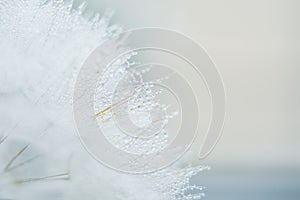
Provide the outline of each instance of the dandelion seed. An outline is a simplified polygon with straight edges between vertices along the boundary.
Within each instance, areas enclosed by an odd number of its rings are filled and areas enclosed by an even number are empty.
[[[0,110],[0,117],[8,123],[1,123],[0,152],[0,200],[13,200],[17,199],[30,200],[47,200],[64,199],[68,200],[87,199],[112,199],[179,200],[180,195],[186,195],[181,200],[199,197],[204,193],[199,187],[189,185],[189,178],[199,172],[200,167],[178,170],[162,171],[149,177],[139,177],[122,174],[103,167],[87,154],[80,144],[74,129],[72,107],[74,84],[81,66],[93,49],[106,40],[116,35],[122,31],[119,25],[110,25],[110,13],[101,16],[97,14],[91,18],[82,17],[87,8],[85,2],[76,8],[72,1],[54,0],[45,1],[41,0],[1,0],[0,5],[0,91],[1,95]],[[168,141],[168,135],[166,130],[162,129],[157,137],[151,140],[146,140],[141,134],[146,131],[151,132],[164,123],[166,119],[171,120],[176,116],[167,105],[162,104],[154,98],[161,94],[160,90],[155,91],[153,84],[143,85],[142,76],[151,69],[133,71],[138,62],[129,59],[137,53],[133,53],[120,59],[104,72],[100,78],[95,95],[95,117],[108,129],[108,138],[123,150],[136,153],[154,152],[160,150]],[[134,139],[115,131],[116,125],[112,126],[113,118],[123,119],[135,114],[139,116],[148,114],[155,109],[164,111],[154,119],[147,121],[148,116],[138,123],[142,128],[138,129],[137,135]],[[123,95],[114,93],[110,90],[127,74],[130,81],[120,88],[136,92]],[[109,100],[113,95],[122,97],[113,102]],[[131,113],[118,112],[128,106]],[[186,193],[189,189],[195,191],[194,197]],[[169,78],[162,77],[152,82],[161,82]],[[144,127],[152,122],[152,126]],[[155,185],[161,183],[159,187]]]

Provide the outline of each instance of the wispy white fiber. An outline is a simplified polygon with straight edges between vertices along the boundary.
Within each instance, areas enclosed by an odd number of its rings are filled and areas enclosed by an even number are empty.
[[[104,41],[122,31],[120,26],[110,24],[110,12],[103,15],[95,14],[83,16],[85,12],[85,4],[75,8],[72,1],[52,0],[1,0],[0,5],[0,200],[8,199],[17,200],[53,200],[57,199],[64,200],[175,200],[200,199],[203,195],[202,188],[189,185],[189,178],[206,168],[199,167],[182,169],[178,167],[173,167],[149,176],[134,176],[120,173],[107,168],[94,160],[84,149],[80,143],[76,133],[72,112],[72,97],[74,85],[78,71],[89,54]],[[194,197],[188,194],[192,190],[199,195]]]

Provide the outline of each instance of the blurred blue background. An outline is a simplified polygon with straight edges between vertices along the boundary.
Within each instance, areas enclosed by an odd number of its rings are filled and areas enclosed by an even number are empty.
[[[300,199],[300,87],[300,11],[300,1],[294,0],[261,0],[243,1],[237,0],[218,1],[184,0],[88,0],[89,9],[102,12],[106,8],[112,8],[115,12],[113,22],[123,25],[125,29],[150,26],[174,29],[191,37],[204,46],[218,67],[223,77],[227,92],[227,118],[223,135],[214,152],[205,160],[200,163],[212,166],[212,170],[205,172],[192,180],[207,187],[207,199],[212,200],[222,199],[257,200],[279,199],[292,200]]]

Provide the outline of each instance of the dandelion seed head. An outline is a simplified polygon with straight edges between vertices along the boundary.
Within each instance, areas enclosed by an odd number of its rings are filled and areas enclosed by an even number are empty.
[[[202,195],[202,191],[189,185],[189,178],[199,172],[202,167],[162,171],[150,176],[138,177],[120,173],[104,167],[87,154],[78,139],[73,119],[72,107],[73,93],[75,81],[80,68],[90,53],[99,45],[122,31],[121,27],[110,23],[111,12],[101,15],[95,13],[89,16],[82,16],[85,12],[85,3],[75,8],[72,1],[54,0],[1,0],[0,6],[0,118],[2,123],[0,127],[0,199],[22,199],[26,200],[45,199],[88,199],[126,199],[130,200],[141,199],[171,200],[188,199],[187,189],[199,190],[198,195]],[[128,101],[132,120],[142,128],[154,121],[147,114],[145,119],[138,117],[158,108],[156,120],[160,120],[160,125],[176,116],[176,111],[169,111],[169,106],[159,103],[154,98],[162,93],[151,85],[143,84],[142,75],[152,69],[148,68],[141,71],[131,71],[136,63],[130,60],[136,53],[132,53],[127,57],[117,60],[99,79],[95,97],[95,114],[99,113],[99,124],[106,120],[105,128],[109,127],[108,138],[124,150],[135,153],[159,151],[168,141],[167,131],[162,129],[154,140],[137,139],[119,134],[110,123],[109,117],[112,111],[116,111],[111,106],[112,91],[120,78],[126,75],[130,75],[129,82],[122,83],[120,89],[125,86],[140,84],[143,88],[135,88],[136,96]],[[169,78],[163,77],[159,81]]]

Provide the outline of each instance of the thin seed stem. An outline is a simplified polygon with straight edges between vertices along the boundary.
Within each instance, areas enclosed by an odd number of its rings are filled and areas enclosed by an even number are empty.
[[[41,156],[42,155],[38,155],[36,156],[35,156],[25,161],[24,161],[17,165],[11,167],[7,169],[6,168],[6,172],[15,170],[16,169],[20,167],[24,166],[24,165],[32,162]]]
[[[33,182],[42,181],[60,180],[69,180],[70,178],[70,177],[69,173],[62,173],[60,174],[47,176],[43,177],[33,178],[24,179],[15,181],[15,183],[20,184]]]
[[[25,150],[31,145],[29,144],[27,145],[18,152],[9,162],[4,169],[6,172],[10,170],[9,169],[17,158],[21,155],[22,155]]]

